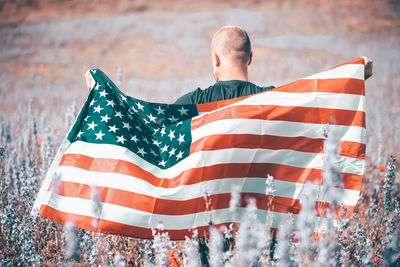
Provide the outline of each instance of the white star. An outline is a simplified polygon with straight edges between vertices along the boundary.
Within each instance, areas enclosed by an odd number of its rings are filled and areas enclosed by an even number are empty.
[[[79,132],[77,135],[78,138],[80,138],[83,133],[84,132],[80,131]]]
[[[101,108],[99,104],[98,106],[94,108],[94,112],[96,112],[101,113],[99,112],[105,108]]]
[[[158,128],[154,128],[154,134],[157,134],[160,129]]]
[[[136,144],[137,142],[138,141],[139,141],[137,137],[135,136],[137,135],[132,136],[131,134],[131,139],[130,140],[135,142]]]
[[[157,141],[158,140],[153,139],[153,144],[157,146],[158,148],[160,146],[161,142]]]
[[[179,120],[173,116],[167,119],[171,121],[171,123],[175,123]]]
[[[177,160],[181,158],[182,158],[183,154],[183,153],[181,150],[176,156]]]
[[[178,109],[178,111],[179,111],[181,116],[184,115],[188,115],[187,112],[189,109],[185,109],[182,105],[181,109]]]
[[[151,148],[150,151],[150,153],[155,157],[157,157],[157,154],[155,152],[155,150],[154,152]]]
[[[127,101],[127,98],[125,96],[121,95],[121,97],[123,101]]]
[[[177,141],[178,141],[180,145],[182,141],[183,143],[184,141],[184,136],[186,135],[182,134],[184,135],[179,134],[179,137]]]
[[[84,121],[87,122],[87,121],[90,116],[90,115],[86,117],[85,117]]]
[[[88,124],[88,130],[91,129],[95,130],[93,129],[98,125],[94,123],[94,121],[91,122],[93,123]]]
[[[136,104],[138,108],[139,109],[143,111],[145,110],[143,108],[145,107],[138,102]]]
[[[101,141],[102,139],[102,137],[106,134],[103,134],[101,130],[97,133],[95,133],[96,137],[96,140],[100,139]]]
[[[91,100],[93,101],[91,101],[89,106],[91,106],[97,101],[93,99]]]
[[[107,91],[104,90],[103,91],[99,93],[101,97],[107,97],[105,96],[109,94],[105,92]]]
[[[145,154],[146,154],[148,153],[144,151],[144,148],[138,148],[138,152],[137,153],[142,155],[143,158]]]
[[[160,165],[164,167],[165,167],[166,161],[163,160],[159,162],[158,165]]]
[[[158,115],[162,114],[166,114],[164,113],[165,109],[162,109],[160,105],[157,109],[155,109],[158,113]]]
[[[107,106],[111,105],[113,108],[115,104],[113,100],[106,100],[107,102]]]
[[[146,123],[144,124],[149,124],[150,122],[145,119],[142,120]]]
[[[164,152],[166,152],[169,146],[167,145],[166,145],[162,148],[161,149],[161,153]]]
[[[105,121],[107,124],[109,119],[110,120],[112,118],[108,117],[107,113],[105,116],[99,116],[101,117],[101,121]]]
[[[174,131],[170,130],[170,132],[168,136],[169,137],[170,137],[171,142],[173,138],[175,138],[174,134],[176,132]]]
[[[146,116],[150,117],[149,118],[149,120],[155,122],[155,121],[157,117],[152,116],[152,114]]]
[[[175,154],[176,148],[172,148],[168,153],[169,153],[169,156],[171,156]]]
[[[120,111],[116,111],[116,112],[115,116],[121,118],[121,120],[123,116],[121,112]]]
[[[163,127],[165,128],[162,128],[160,132],[160,133],[162,137],[165,133],[166,135],[165,129],[167,128]]]
[[[126,140],[122,134],[121,136],[117,136],[117,142],[119,142],[123,144],[124,144],[124,140],[125,142]]]
[[[177,123],[176,126],[178,126],[184,123],[181,121]]]
[[[111,132],[111,131],[115,133],[116,133],[117,130],[119,130],[116,126],[116,125],[112,126],[109,126],[109,132]]]
[[[130,123],[125,122],[121,122],[123,123],[123,128],[127,128],[129,131],[132,127],[128,124]]]
[[[131,106],[130,109],[134,111],[136,114],[137,112],[137,111],[135,107],[133,106]]]
[[[99,89],[101,85],[98,83],[97,83],[94,89],[94,90],[98,90]],[[95,72],[94,71],[94,73],[95,73]]]

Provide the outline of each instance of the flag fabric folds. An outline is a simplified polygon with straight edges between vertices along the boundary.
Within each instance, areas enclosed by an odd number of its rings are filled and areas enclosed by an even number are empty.
[[[153,238],[151,229],[161,226],[169,233],[171,239],[182,239],[196,228],[201,236],[207,233],[210,221],[216,225],[226,225],[232,222],[239,222],[250,197],[256,199],[258,219],[265,221],[268,214],[272,215],[272,228],[276,228],[291,215],[295,222],[301,208],[302,192],[306,189],[312,191],[316,207],[328,208],[333,201],[341,204],[338,212],[349,219],[358,199],[364,170],[366,133],[365,118],[364,59],[358,58],[329,70],[268,91],[244,97],[198,105],[172,105],[147,102],[127,96],[119,90],[103,72],[94,69],[87,72],[86,79],[91,90],[85,103],[48,172],[34,205],[34,210],[40,209],[41,216],[63,223],[72,222],[81,228],[102,232],[142,238]],[[325,183],[322,174],[324,170],[324,132],[328,123],[340,140],[340,151],[335,163],[341,175],[341,183]],[[241,206],[237,215],[228,209],[233,187],[240,188]],[[274,189],[266,191],[267,175],[273,176],[272,184]],[[316,223],[323,215],[320,209],[316,208],[315,217]],[[322,187],[331,186],[329,195],[324,197]]]

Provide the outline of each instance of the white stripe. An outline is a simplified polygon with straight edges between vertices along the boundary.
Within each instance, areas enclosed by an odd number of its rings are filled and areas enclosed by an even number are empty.
[[[329,79],[346,78],[350,78],[364,80],[364,65],[360,64],[346,64],[341,66],[340,66],[317,74],[306,77],[303,79]]]
[[[358,110],[362,111],[365,110],[365,97],[361,95],[345,94],[322,92],[315,92],[297,93],[273,91],[268,91],[251,96],[245,99],[232,104],[229,106],[246,105],[267,105],[290,106],[317,108],[325,108],[347,110],[357,111]]]
[[[70,197],[65,197],[53,194],[47,205],[59,211],[63,212],[92,217],[133,226],[145,228],[156,228],[162,221],[165,231],[172,230],[189,229],[208,225],[209,214],[214,224],[218,224],[232,222],[240,222],[240,218],[245,214],[245,208],[240,208],[238,216],[235,218],[234,214],[227,209],[221,209],[184,215],[161,215],[148,213],[116,205],[106,203],[102,203],[101,215],[94,212],[96,203],[90,200]],[[271,212],[273,218],[272,227],[277,228],[289,220],[290,216],[294,219],[295,224],[299,216],[294,214],[290,215],[285,213],[275,212]],[[257,216],[260,222],[265,223],[268,211],[257,209]],[[316,216],[313,216],[316,222],[320,219]]]
[[[244,193],[255,193],[264,194],[266,188],[265,179],[261,177],[235,178],[222,178],[190,185],[183,185],[172,188],[160,188],[136,177],[133,172],[131,176],[115,173],[109,173],[89,171],[73,167],[61,166],[59,169],[62,176],[61,180],[67,182],[71,182],[95,186],[105,187],[123,190],[150,196],[156,198],[180,201],[203,197],[203,188],[206,188],[209,195],[231,193],[234,186],[239,186]],[[273,182],[275,191],[274,195],[277,196],[296,199],[301,199],[301,192],[306,188],[311,188],[313,197],[312,201],[325,201],[329,202],[333,199],[326,199],[321,193],[323,186],[290,182],[274,179]],[[357,202],[360,191],[340,188],[331,188],[331,195],[336,200],[340,200],[345,205],[350,205],[354,206]]]
[[[307,123],[283,121],[274,121],[254,119],[226,119],[224,120],[220,120],[208,123],[192,131],[192,142],[194,142],[205,136],[220,134],[243,134],[266,135],[270,135],[286,137],[295,137],[302,136],[310,138],[323,138],[323,130],[326,125],[322,124]],[[355,126],[329,125],[329,129],[332,129],[341,141],[346,141],[357,142],[365,144],[366,140],[366,128]]]
[[[102,158],[119,159],[133,163],[145,170],[160,178],[174,178],[183,171],[189,169],[228,163],[272,163],[304,168],[323,169],[323,160],[324,154],[312,153],[281,149],[282,150],[260,149],[253,149],[233,148],[210,151],[200,151],[194,153],[168,169],[161,169],[146,161],[125,147],[107,144],[95,144],[78,141],[71,144],[65,153],[80,154],[95,158]],[[342,172],[360,175],[364,174],[364,160],[362,159],[339,156],[336,164],[340,171]]]

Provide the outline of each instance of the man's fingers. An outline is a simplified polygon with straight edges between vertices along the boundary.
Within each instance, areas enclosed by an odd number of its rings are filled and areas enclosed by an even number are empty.
[[[366,81],[369,77],[371,77],[373,73],[372,74],[373,68],[373,61],[367,57],[363,56],[362,58],[364,59],[364,71],[365,77],[364,77]]]

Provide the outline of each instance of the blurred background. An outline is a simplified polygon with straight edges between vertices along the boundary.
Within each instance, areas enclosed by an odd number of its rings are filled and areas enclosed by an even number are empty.
[[[260,85],[273,85],[278,86],[327,69],[356,57],[364,55],[374,59],[374,75],[367,83],[367,93],[373,98],[387,96],[387,105],[398,107],[400,80],[400,0],[318,1],[283,1],[279,0],[263,1],[210,1],[169,0],[161,1],[117,1],[95,0],[89,1],[69,0],[0,0],[0,108],[4,113],[13,114],[32,98],[36,108],[47,111],[53,116],[64,116],[66,106],[76,99],[80,108],[87,95],[84,73],[91,68],[100,68],[115,82],[118,70],[122,81],[121,89],[131,96],[153,102],[171,103],[181,95],[198,87],[205,88],[213,83],[210,50],[211,37],[216,30],[225,24],[236,24],[247,30],[252,41],[254,56],[249,72],[250,80]]]

